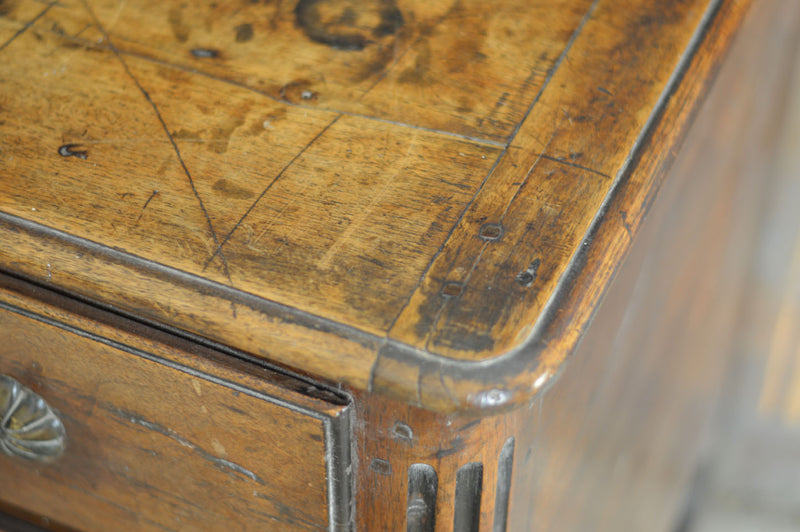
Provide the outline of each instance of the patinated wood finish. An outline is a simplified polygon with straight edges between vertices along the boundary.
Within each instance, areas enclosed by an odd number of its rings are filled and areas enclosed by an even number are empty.
[[[763,200],[793,54],[797,49],[800,3],[772,1],[757,3],[680,151],[669,155],[677,157],[631,251],[582,342],[556,383],[528,404],[505,415],[480,418],[457,415],[440,415],[366,398],[357,413],[364,434],[357,431],[359,460],[358,520],[380,530],[397,529],[406,506],[409,463],[430,464],[439,475],[435,531],[453,530],[456,470],[478,460],[484,467],[479,530],[495,530],[498,461],[501,448],[510,436],[515,438],[508,531],[680,531],[680,522],[693,502],[689,489],[702,454],[713,435],[712,414],[720,398],[720,385],[736,339],[735,327],[747,285],[748,264],[757,239],[756,221],[769,206]],[[667,109],[679,107],[704,87],[692,86],[689,95],[678,90]],[[712,49],[722,45],[730,34],[712,29],[705,43]],[[708,65],[705,57],[688,64],[687,76]],[[663,134],[676,134],[665,125],[655,129],[653,143]],[[380,500],[389,515],[369,513]],[[411,429],[398,435],[398,423]],[[369,467],[377,459],[381,468]]]
[[[722,388],[725,373],[741,340],[737,327],[743,310],[753,303],[747,293],[759,233],[757,221],[773,207],[764,201],[769,187],[774,154],[794,55],[799,49],[800,3],[767,1],[756,3],[704,107],[693,126],[625,264],[586,335],[558,382],[534,402],[524,428],[517,435],[519,453],[531,453],[527,462],[518,454],[518,491],[512,501],[513,519],[519,531],[620,530],[675,531],[700,500],[690,488],[708,454],[717,452],[718,429],[713,414],[718,403],[728,400],[722,393],[738,394],[736,388]]]
[[[63,455],[52,463],[39,464],[0,455],[0,500],[3,508],[36,517],[36,523],[80,530],[189,530],[212,529],[263,530],[349,530],[350,463],[333,463],[330,456],[349,457],[349,445],[342,450],[339,435],[350,432],[348,400],[244,362],[235,362],[214,351],[155,332],[140,324],[120,322],[79,304],[69,303],[72,310],[38,301],[30,296],[62,304],[64,300],[2,275],[0,297],[0,374],[12,377],[45,399],[65,424],[67,445]]]
[[[610,269],[581,262],[588,253],[607,266],[619,261],[658,182],[661,157],[674,144],[749,1],[564,0],[539,4],[520,0],[495,2],[301,0],[292,3],[65,0],[48,4],[5,1],[0,12],[3,151],[0,187],[0,266],[144,318],[192,332],[320,378],[445,411],[521,403],[558,372],[608,283]],[[672,121],[663,143],[641,142],[647,125]],[[679,90],[682,106],[660,114],[661,97]],[[710,25],[719,27],[718,45],[693,41]],[[703,58],[688,77],[683,67],[700,49]],[[597,217],[616,200],[622,217]],[[569,299],[579,278],[583,284],[580,301]],[[590,238],[601,225],[607,234],[599,245]],[[616,199],[632,179],[634,196]]]
[[[0,268],[14,275],[0,275],[0,374],[11,375],[48,399],[65,418],[70,444],[62,459],[43,467],[1,457],[0,509],[56,530],[225,528],[443,531],[668,530],[679,516],[724,365],[759,206],[757,202],[784,77],[766,58],[782,62],[800,16],[795,0],[764,0],[759,6],[685,147],[678,152],[750,4],[749,0],[496,2],[298,0],[270,2],[208,2],[68,0],[49,3],[5,0],[0,7]],[[570,364],[563,367],[595,313],[596,319]],[[643,220],[664,180],[668,183],[647,224]]]

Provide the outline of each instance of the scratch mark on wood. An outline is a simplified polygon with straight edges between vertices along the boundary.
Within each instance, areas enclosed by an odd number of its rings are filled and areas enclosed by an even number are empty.
[[[467,191],[471,188],[469,184],[450,181],[442,177],[438,179],[440,180],[439,181],[449,186],[451,186],[459,189],[463,191]]]
[[[418,133],[415,131],[412,137],[409,141],[408,147],[401,161],[394,166],[399,170],[391,174],[387,171],[381,173],[384,179],[377,193],[373,195],[368,204],[361,209],[353,218],[345,229],[328,249],[317,264],[317,268],[321,270],[329,270],[339,250],[349,242],[355,232],[363,229],[364,222],[371,216],[373,212],[383,201],[388,196],[392,195],[396,179],[405,168],[407,162],[416,144]]]
[[[439,381],[442,387],[445,391],[451,400],[453,405],[460,406],[460,403],[458,399],[450,388],[446,383],[442,370],[441,365],[438,370],[439,377]]]
[[[24,33],[53,7],[58,4],[57,0],[50,3],[39,13],[31,20],[28,22],[13,35],[5,42],[0,46],[0,51],[4,50],[7,47],[15,40]]]
[[[572,118],[566,109],[562,107],[561,109],[570,125],[573,125],[573,121]]]
[[[633,239],[632,230],[630,224],[627,219],[627,212],[625,211],[620,211],[620,215],[622,220],[623,226],[628,234],[629,238]]]
[[[601,176],[606,178],[610,178],[609,175],[591,168],[571,162],[565,159],[551,156],[545,154],[541,154],[540,157],[548,160],[556,162],[575,168],[590,172]]]
[[[144,214],[144,212],[150,203],[153,199],[159,192],[158,190],[154,190],[142,207],[141,212],[138,218],[137,219],[137,223],[139,222]]]
[[[460,432],[466,431],[472,428],[481,423],[482,419],[483,418],[479,418],[469,422],[457,429]]]
[[[505,106],[511,93],[507,92],[503,92],[499,98],[495,103],[493,107],[486,117],[481,117],[477,122],[478,127],[481,127],[483,123],[487,120],[491,123],[493,118],[500,109]]]
[[[265,187],[259,195],[240,218],[234,226],[218,244],[214,251],[204,264],[203,271],[208,267],[215,257],[219,254],[221,255],[223,247],[242,224],[243,220],[250,214],[255,207],[271,188],[284,174],[294,163],[298,159],[332,126],[343,116],[339,114],[328,124],[298,152]]]
[[[320,525],[306,519],[301,518],[294,514],[293,509],[280,501],[274,498],[262,493],[254,491],[253,496],[260,499],[267,500],[277,508],[279,516],[274,515],[263,512],[258,512],[257,515],[261,516],[285,525],[291,524],[309,530],[326,530],[326,527]]]
[[[251,471],[236,463],[218,457],[206,451],[197,445],[185,438],[181,436],[171,429],[162,425],[148,421],[138,416],[110,406],[106,409],[112,414],[123,420],[142,427],[167,437],[198,454],[202,458],[208,461],[221,470],[229,471],[245,477],[260,484],[266,484],[264,480]]]
[[[435,452],[435,458],[440,460],[443,458],[457,453],[465,448],[465,444],[461,436],[456,436],[452,441],[450,447],[445,448],[441,448]]]
[[[84,32],[91,27],[92,27],[92,24],[86,24],[82,29],[77,32],[72,36],[71,37],[72,39],[76,39]]]
[[[219,254],[222,261],[223,271],[231,286],[233,285],[227,261],[221,250],[216,232],[213,227],[210,216],[200,196],[199,192],[177,144],[157,106],[143,86],[130,69],[120,52],[114,44],[106,30],[102,25],[94,12],[89,5],[87,0],[82,0],[84,8],[90,16],[108,44],[109,48],[118,60],[126,73],[136,86],[152,108],[176,155],[202,212],[217,250],[214,255]],[[204,269],[208,266],[210,260],[204,265]]]
[[[157,494],[159,499],[175,501],[170,504],[177,506],[185,506],[193,508],[202,512],[207,509],[191,500],[181,497],[176,493],[162,489],[157,486],[128,474],[123,470],[115,470],[114,475],[122,478],[131,485],[142,489],[150,494]],[[145,449],[140,449],[145,452],[152,452],[155,457],[155,452]]]

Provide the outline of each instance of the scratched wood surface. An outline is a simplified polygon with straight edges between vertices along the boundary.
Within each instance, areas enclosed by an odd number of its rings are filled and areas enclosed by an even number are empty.
[[[634,172],[628,161],[664,93],[677,89],[672,80],[708,16],[727,37],[735,30],[748,1],[626,1],[494,2],[301,0],[297,2],[136,2],[67,0],[46,4],[7,0],[0,5],[0,131],[3,141],[0,192],[0,266],[142,317],[176,326],[317,376],[441,409],[485,407],[523,399],[556,372],[576,340],[571,333],[558,349],[541,351],[547,306],[581,270],[570,262],[588,248],[588,233],[621,174]],[[659,180],[642,177],[642,194],[621,207],[609,245],[597,251],[614,270]],[[560,327],[580,332],[609,279],[602,273],[579,312],[565,308]],[[686,83],[705,85],[725,48],[709,49],[707,61]],[[688,93],[686,106],[673,110],[675,122],[684,123],[702,91]],[[646,146],[650,158],[680,140],[680,127],[661,146]],[[472,362],[491,362],[493,370],[475,374]]]
[[[375,530],[403,530],[413,512],[408,503],[410,464],[429,464],[438,475],[434,531],[453,530],[456,470],[473,461],[484,466],[479,530],[505,530],[495,527],[498,450],[510,435],[515,437],[507,531],[676,531],[694,494],[689,488],[712,428],[711,414],[724,398],[721,387],[737,338],[735,331],[743,308],[753,302],[747,293],[749,267],[759,238],[757,221],[771,205],[764,201],[774,148],[800,16],[800,5],[792,0],[766,0],[755,5],[693,125],[635,243],[582,342],[558,380],[527,405],[502,415],[479,418],[456,414],[440,415],[368,395],[355,394],[359,467],[357,501],[358,523]],[[679,91],[671,105],[680,106],[684,101]],[[726,39],[725,32],[711,32],[716,39]],[[705,64],[703,60],[692,63],[690,70]],[[382,512],[369,511],[380,505]]]
[[[3,277],[0,295],[0,340],[4,346],[0,364],[0,374],[12,377],[41,396],[60,415],[66,430],[66,450],[53,464],[40,464],[0,455],[0,498],[6,511],[13,511],[49,528],[63,526],[78,530],[189,530],[233,528],[243,530],[340,530],[339,526],[329,526],[328,435],[324,421],[346,415],[347,403],[341,398],[325,399],[325,392],[309,393],[300,383],[255,367],[224,361],[221,356],[199,346],[151,335],[148,339],[120,329],[139,330],[142,326],[109,325],[30,298],[28,293],[15,291],[22,284]]]
[[[773,167],[800,24],[800,4],[791,0],[767,0],[753,4],[751,16],[742,30],[659,195],[628,258],[585,337],[557,383],[536,400],[518,434],[518,491],[512,501],[513,530],[559,531],[682,531],[683,512],[703,502],[690,487],[702,460],[715,457],[721,442],[712,415],[718,407],[728,408],[745,391],[738,385],[722,387],[735,352],[741,348],[742,317],[748,319],[755,299],[748,290],[762,237],[758,221],[774,207],[767,195],[774,184]],[[738,500],[741,513],[751,513],[750,501]],[[751,455],[747,470],[759,470],[761,464]],[[766,525],[751,530],[778,530]]]

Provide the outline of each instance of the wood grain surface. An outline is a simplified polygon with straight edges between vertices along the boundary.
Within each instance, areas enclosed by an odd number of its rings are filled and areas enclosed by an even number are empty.
[[[575,344],[622,257],[663,174],[662,161],[680,139],[748,5],[748,0],[626,1],[495,2],[302,0],[276,3],[149,2],[139,5],[103,0],[68,0],[47,4],[5,1],[0,12],[1,96],[0,267],[142,317],[193,332],[314,376],[443,410],[485,408],[523,401],[554,375]],[[658,144],[644,140],[650,126],[663,128]],[[608,219],[608,206],[616,200],[625,217]],[[606,238],[591,238],[605,223]]]
[[[149,328],[134,324],[106,323],[28,298],[60,299],[3,276],[0,297],[0,374],[12,377],[42,397],[58,414],[66,427],[66,450],[54,463],[42,464],[0,455],[0,500],[49,528],[61,525],[80,530],[188,530],[234,528],[244,530],[350,530],[348,509],[351,483],[344,471],[351,465],[335,455],[344,450],[349,457],[349,443],[341,450],[333,435],[341,424],[349,431],[347,400],[250,364],[229,360],[212,350],[173,338],[161,344],[162,334],[136,335]]]
[[[793,47],[800,24],[800,6],[791,0],[768,0],[756,4],[713,88],[676,159],[631,251],[620,270],[582,342],[557,381],[524,407],[497,416],[441,415],[366,394],[354,393],[359,460],[357,503],[359,523],[369,530],[404,530],[417,506],[410,503],[411,466],[422,464],[437,474],[434,521],[430,528],[412,527],[406,530],[454,531],[458,470],[469,464],[483,464],[479,527],[483,531],[665,531],[678,530],[693,494],[689,488],[712,431],[711,416],[723,398],[721,385],[731,357],[741,310],[750,303],[746,296],[749,268],[758,237],[756,222],[770,206],[764,202],[776,128],[780,121]],[[499,450],[510,437],[515,437],[507,528],[496,528]]]
[[[372,395],[362,396],[357,393],[354,397],[357,428],[354,434],[360,463],[356,483],[358,487],[356,494],[357,523],[360,530],[407,530],[411,532],[474,530],[469,527],[455,527],[459,470],[470,464],[480,464],[482,478],[479,483],[477,516],[472,524],[480,530],[506,531],[505,527],[495,528],[495,520],[503,508],[497,505],[497,492],[503,488],[499,475],[501,450],[519,429],[519,424],[524,422],[525,414],[501,415],[482,417],[439,414]],[[416,464],[430,467],[436,479],[436,488],[431,501],[426,501],[426,509],[432,513],[427,521],[431,528],[412,526],[409,484],[410,469]],[[522,529],[510,527],[509,531]]]
[[[536,399],[517,437],[517,489],[511,502],[513,530],[559,531],[681,531],[685,514],[699,501],[691,486],[703,458],[716,451],[713,438],[717,437],[713,414],[740,392],[732,387],[724,393],[723,382],[741,337],[736,333],[754,301],[747,290],[759,241],[758,222],[772,207],[767,198],[791,67],[800,27],[800,5],[791,0],[768,0],[756,3],[684,145],[627,259],[581,344],[556,384]],[[751,460],[749,470],[759,469],[760,463]]]

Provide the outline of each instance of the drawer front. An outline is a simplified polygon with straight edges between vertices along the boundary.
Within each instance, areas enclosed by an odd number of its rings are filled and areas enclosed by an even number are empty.
[[[349,409],[345,401],[320,398],[321,392],[303,394],[295,381],[259,368],[248,371],[210,360],[208,348],[181,349],[51,305],[44,305],[24,294],[9,289],[0,293],[0,375],[42,398],[64,425],[65,447],[59,456],[40,461],[0,454],[0,504],[42,517],[41,524],[53,523],[82,530],[322,530],[347,528],[348,456]],[[7,429],[0,437],[11,438]]]

